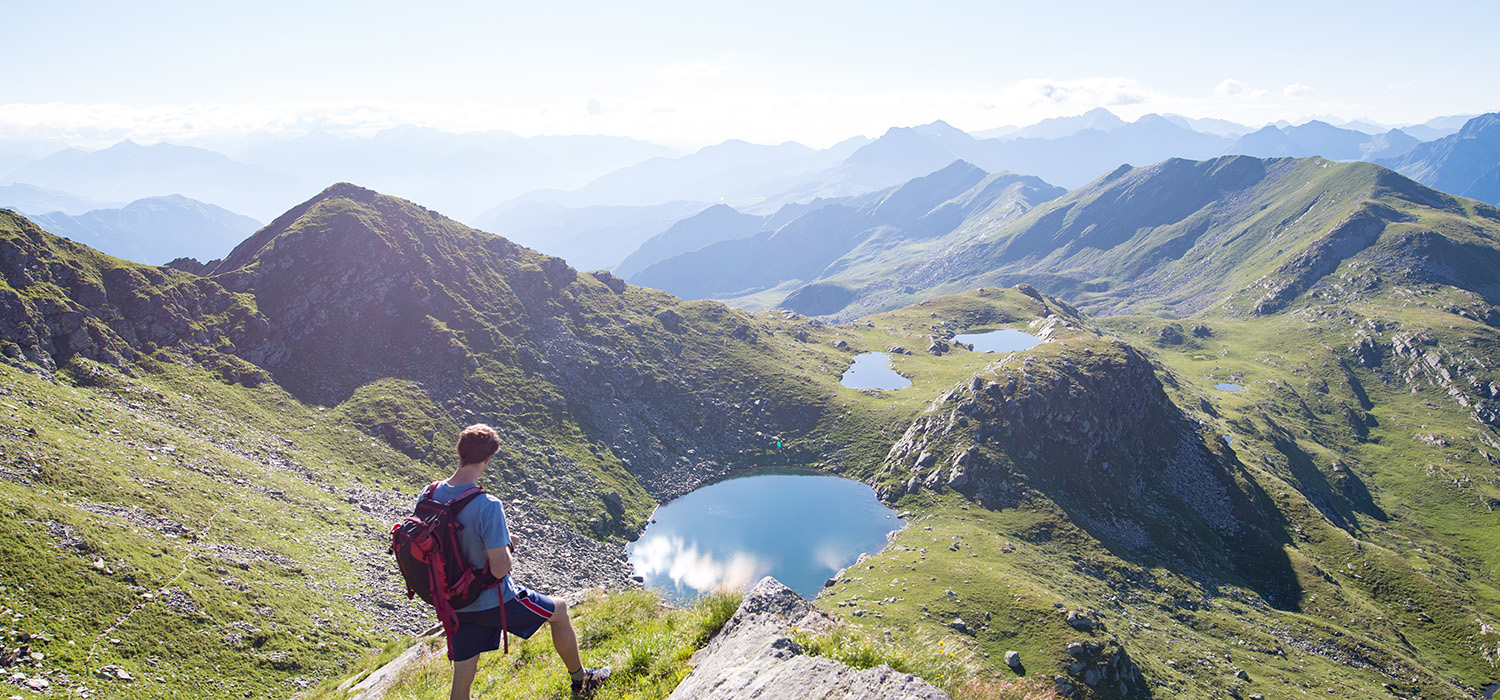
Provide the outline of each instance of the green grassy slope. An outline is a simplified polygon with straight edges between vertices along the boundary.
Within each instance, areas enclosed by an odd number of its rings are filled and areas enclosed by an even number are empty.
[[[1102,180],[1092,207],[1073,202],[1054,270],[1133,270],[1164,285],[1070,287],[1073,302],[1135,313],[1094,320],[1036,289],[983,287],[834,327],[790,312],[758,315],[623,284],[606,273],[588,274],[377,193],[338,185],[259,232],[207,278],[120,262],[46,235],[16,216],[0,220],[4,349],[0,488],[18,515],[0,521],[7,542],[0,602],[13,616],[11,640],[44,655],[17,668],[59,686],[119,697],[280,697],[339,673],[359,654],[425,626],[425,612],[399,599],[382,546],[387,529],[422,482],[443,476],[453,432],[483,419],[507,438],[489,481],[531,541],[576,553],[565,560],[521,557],[523,572],[560,589],[623,580],[619,545],[660,501],[739,468],[806,464],[871,483],[914,521],[887,549],[846,570],[818,602],[895,656],[936,645],[964,658],[965,680],[1057,679],[1077,697],[1349,696],[1466,697],[1497,678],[1499,592],[1494,588],[1497,433],[1495,210],[1423,189],[1377,168],[1296,160],[1162,165],[1204,178],[1202,207],[1153,215],[1240,216],[1243,270],[1189,245],[1180,257],[1149,262],[1178,224],[1119,240],[1106,256],[1105,200],[1152,203],[1166,194],[1132,170]],[[912,387],[863,393],[838,384],[856,353],[887,350]],[[952,333],[1003,327],[1027,329],[1050,342],[1003,356],[971,352],[948,341]],[[609,648],[644,664],[642,697],[661,697],[682,669],[638,649]],[[636,605],[629,624],[674,630],[671,614]],[[440,663],[409,685],[414,698],[435,695]],[[1248,182],[1270,190],[1260,199],[1213,198]],[[135,680],[95,678],[113,664]]]
[[[520,567],[532,582],[556,588],[625,581],[620,547],[660,499],[732,469],[817,456],[824,445],[809,441],[829,394],[827,375],[847,354],[830,345],[839,332],[803,319],[750,315],[711,304],[686,304],[659,292],[625,287],[608,276],[578,275],[558,262],[448,222],[406,202],[343,186],[307,203],[251,239],[211,278],[115,260],[53,237],[5,211],[0,242],[8,420],[0,483],[17,516],[5,518],[4,604],[17,613],[10,639],[44,656],[16,669],[67,688],[124,697],[281,696],[328,674],[378,640],[424,628],[428,614],[401,598],[384,551],[387,532],[421,484],[445,474],[458,427],[481,419],[495,424],[507,441],[486,486],[502,495],[532,547]],[[389,287],[394,281],[445,287],[428,297]],[[131,682],[93,677],[109,664],[125,668]],[[704,423],[723,428],[711,441],[690,439]]]
[[[1494,329],[1473,320],[1483,303],[1473,295],[1439,287],[1368,290],[1357,267],[1334,276],[1360,294],[1267,316],[1167,319],[1139,316],[1109,318],[1104,339],[1077,332],[979,371],[981,382],[1040,384],[1032,393],[1014,393],[990,410],[963,379],[915,420],[890,457],[881,482],[903,494],[905,479],[939,467],[938,489],[921,488],[897,501],[919,519],[886,550],[845,572],[819,604],[870,630],[906,637],[933,633],[988,658],[1000,674],[1013,673],[999,661],[1006,650],[1020,651],[1026,674],[1063,672],[1079,697],[1337,694],[1344,697],[1468,697],[1496,679],[1494,568],[1494,429],[1486,423]],[[1122,365],[1087,380],[1114,344],[1111,335],[1146,349],[1167,398],[1191,421],[1188,436],[1220,456],[1229,488],[1247,490],[1256,507],[1236,510],[1240,531],[1227,539],[1201,520],[1180,489],[1144,496],[1183,480],[1169,468],[1151,476],[1151,464],[1173,465],[1150,442],[1165,440],[1160,419],[1142,433],[1147,449],[1127,459],[1103,451],[1087,456],[1088,436],[1115,423],[1127,430],[1144,410],[1121,410],[1109,384],[1127,384]],[[967,443],[979,446],[958,489],[945,486],[951,462]],[[1025,405],[1048,397],[1044,389],[1073,391],[1071,404],[1033,412]],[[1081,611],[1099,625],[1068,625],[1064,612]],[[983,427],[998,414],[1012,422],[996,434]],[[919,450],[935,453],[925,469],[910,467]],[[1028,415],[1055,423],[1048,429],[1016,423]],[[1129,441],[1112,435],[1097,445],[1107,450]],[[1242,384],[1242,393],[1214,389],[1220,381]]]
[[[387,633],[376,630],[374,606],[395,601],[370,592],[391,587],[378,544],[388,519],[406,500],[369,484],[410,490],[425,478],[396,452],[267,384],[256,389],[228,386],[183,355],[158,350],[128,377],[85,359],[68,366],[54,383],[11,367],[0,367],[8,428],[0,435],[1,487],[10,515],[0,521],[5,541],[3,606],[15,612],[12,635],[31,635],[30,649],[46,655],[40,663],[14,670],[107,697],[282,696],[335,670]],[[94,673],[111,664],[127,669],[134,681],[100,680]],[[410,632],[422,625],[410,609],[387,625]]]

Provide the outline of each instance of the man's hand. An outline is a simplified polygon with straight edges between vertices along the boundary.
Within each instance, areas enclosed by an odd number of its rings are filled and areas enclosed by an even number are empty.
[[[509,549],[514,552],[520,541],[520,537],[514,533],[510,535]]]

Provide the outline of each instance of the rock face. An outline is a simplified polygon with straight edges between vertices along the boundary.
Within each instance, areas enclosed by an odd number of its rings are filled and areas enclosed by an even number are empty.
[[[387,692],[405,670],[419,664],[429,658],[443,652],[444,647],[430,645],[422,640],[408,648],[398,656],[358,682],[354,683],[357,676],[352,676],[339,686],[338,690],[348,693],[349,700],[379,700],[385,697]]]
[[[819,611],[773,578],[765,577],[746,595],[739,609],[710,644],[693,656],[694,671],[668,696],[672,700],[726,700],[748,698],[767,700],[795,700],[817,698],[858,698],[866,700],[946,700],[949,696],[920,678],[894,671],[885,664],[860,671],[831,660],[803,655],[799,646],[789,636],[791,627],[818,629],[837,624],[833,618]]]
[[[224,345],[235,347],[240,359],[270,367],[285,359],[285,350],[267,339],[267,321],[247,298],[227,291],[217,283],[179,271],[124,262],[49,234],[10,211],[0,211],[0,350],[11,363],[31,371],[52,372],[77,357],[119,367],[161,347],[175,347],[190,355],[204,355],[194,350]],[[222,357],[216,361],[228,381],[239,381],[242,374],[261,376],[262,371],[234,358]]]
[[[1151,361],[1128,344],[1073,332],[1056,335],[1066,344],[1047,354],[1007,357],[935,399],[888,452],[877,492],[888,500],[921,489],[956,489],[987,505],[1003,507],[1040,494],[1052,500],[1098,537],[1149,557],[1165,556],[1235,571],[1274,600],[1292,595],[1295,579],[1279,550],[1284,535],[1274,507],[1264,493],[1238,473],[1242,470],[1231,450],[1176,407],[1167,395]]]
[[[391,377],[420,384],[436,415],[453,409],[474,411],[454,418],[459,424],[482,416],[553,415],[577,422],[596,448],[605,448],[660,501],[722,475],[741,454],[764,445],[763,435],[802,434],[815,425],[823,408],[798,401],[761,402],[755,393],[796,389],[795,380],[778,374],[731,381],[707,377],[717,370],[697,360],[707,351],[761,352],[767,335],[806,336],[811,320],[761,319],[713,304],[689,304],[652,290],[629,287],[608,272],[579,274],[565,263],[447,219],[416,204],[341,183],[292,210],[244,242],[206,274],[225,289],[252,297],[269,328],[273,347],[285,348],[287,356],[265,367],[293,396],[324,405],[342,404],[368,383]],[[423,454],[377,429],[365,429],[411,454]],[[598,533],[629,531],[625,522],[600,523]],[[405,440],[423,448],[426,439]]]

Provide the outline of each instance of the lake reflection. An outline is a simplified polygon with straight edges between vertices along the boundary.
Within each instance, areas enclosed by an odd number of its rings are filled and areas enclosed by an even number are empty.
[[[647,585],[681,601],[721,588],[744,589],[769,574],[808,599],[818,594],[827,578],[854,562],[861,553],[878,551],[886,545],[886,534],[903,526],[892,511],[877,500],[868,485],[837,477],[803,473],[761,473],[712,484],[661,506],[654,515],[656,522],[648,527],[639,540],[627,546],[630,562]]]

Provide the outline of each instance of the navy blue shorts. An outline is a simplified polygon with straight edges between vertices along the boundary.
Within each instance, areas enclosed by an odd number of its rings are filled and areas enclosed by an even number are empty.
[[[458,613],[458,625],[449,641],[451,658],[455,661],[465,661],[482,653],[499,649],[502,643],[501,609],[497,607],[478,611]],[[528,590],[520,586],[514,586],[517,596],[504,604],[504,630],[524,639],[529,639],[540,627],[551,619],[556,609],[556,603],[551,597]]]

